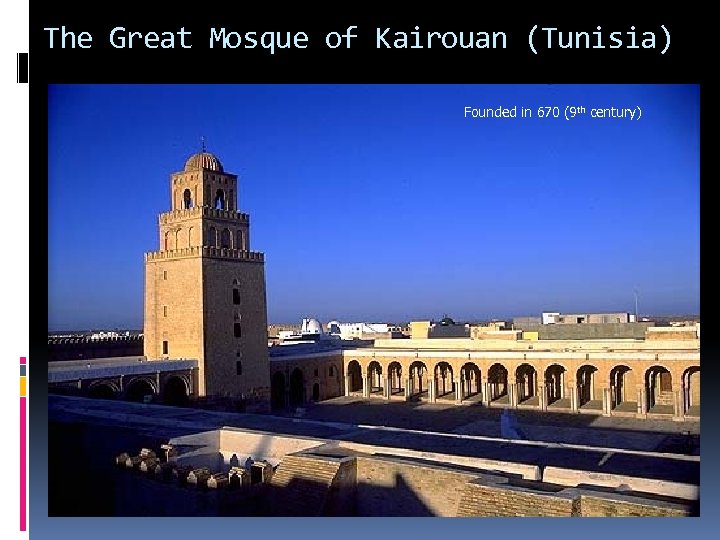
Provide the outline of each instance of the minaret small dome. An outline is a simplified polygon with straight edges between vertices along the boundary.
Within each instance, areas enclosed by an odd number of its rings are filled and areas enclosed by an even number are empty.
[[[186,161],[184,169],[185,171],[203,169],[212,171],[223,172],[223,167],[219,159],[214,154],[204,151],[193,155]]]

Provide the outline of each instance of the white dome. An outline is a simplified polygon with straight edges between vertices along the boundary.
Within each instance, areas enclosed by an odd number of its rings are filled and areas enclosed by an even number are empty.
[[[322,324],[316,319],[312,318],[303,318],[301,325],[301,334],[323,334]]]

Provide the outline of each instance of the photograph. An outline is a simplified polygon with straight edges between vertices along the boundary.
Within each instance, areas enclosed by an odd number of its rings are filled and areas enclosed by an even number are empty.
[[[700,510],[700,84],[48,84],[47,89],[48,215],[47,516],[63,517],[697,517]]]

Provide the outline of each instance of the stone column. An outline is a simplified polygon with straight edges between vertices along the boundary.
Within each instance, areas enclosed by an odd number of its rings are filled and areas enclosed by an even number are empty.
[[[410,378],[406,378],[405,382],[404,395],[406,400],[410,399],[411,391],[411,380]]]
[[[456,381],[455,385],[456,395],[456,403],[458,404],[462,403],[463,390],[464,384],[464,380],[461,379],[460,381]]]
[[[539,408],[542,412],[547,410],[547,396],[546,389],[544,385],[538,385],[537,390],[539,401]]]
[[[344,379],[345,381],[345,396],[349,396],[350,392],[350,376],[346,374]]]
[[[518,403],[517,390],[517,383],[508,383],[508,388],[509,406],[512,408],[516,408]]]
[[[365,398],[369,397],[369,379],[368,375],[366,375],[362,377],[362,382],[363,386],[362,390],[362,394]]]
[[[487,407],[490,405],[490,387],[489,383],[485,382],[481,382],[480,385],[481,396],[482,400],[482,404]]]
[[[685,418],[684,401],[684,397],[682,391],[678,390],[673,392],[674,398],[674,420],[683,421]]]
[[[603,416],[611,416],[612,401],[612,397],[610,388],[603,388],[602,393],[603,401],[603,405],[602,412]]]
[[[637,387],[637,398],[638,414],[643,416],[647,413],[646,392],[645,387]]]
[[[571,409],[574,413],[578,411],[578,405],[579,401],[578,396],[578,389],[576,385],[572,384],[567,387],[570,397],[570,401]]]
[[[433,403],[436,401],[436,381],[434,377],[433,377],[429,379],[428,386],[428,397],[430,402]]]
[[[385,378],[385,386],[384,391],[385,389],[385,398],[389,400],[391,396],[391,386],[390,382],[391,380],[389,376]]]
[[[156,392],[158,397],[162,395],[160,384],[160,377],[161,373],[160,371],[156,371],[155,378],[156,388]]]

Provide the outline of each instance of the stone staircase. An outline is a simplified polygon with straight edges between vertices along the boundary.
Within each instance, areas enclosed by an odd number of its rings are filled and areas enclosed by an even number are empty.
[[[662,391],[658,393],[658,394],[655,400],[655,405],[659,405],[674,406],[674,397],[673,392],[669,391]]]
[[[286,455],[278,466],[268,486],[269,497],[268,502],[270,507],[268,510],[271,515],[286,516],[319,516],[323,514],[330,487],[337,474],[341,464],[338,460],[324,459],[320,456],[306,455]]]

